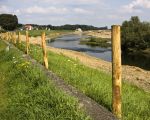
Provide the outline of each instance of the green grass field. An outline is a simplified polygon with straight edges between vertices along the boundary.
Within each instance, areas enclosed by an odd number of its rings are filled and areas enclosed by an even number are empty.
[[[49,30],[51,31],[45,30],[32,30],[30,31],[29,32],[29,36],[35,37],[43,35],[42,34],[42,32],[45,32],[46,36],[50,37],[54,35],[55,35],[56,38],[56,35],[62,35],[60,34],[70,33],[74,31],[68,30]],[[20,31],[22,35],[25,35],[26,33],[26,31],[24,30],[22,31]]]
[[[49,65],[49,69],[56,73],[59,76],[64,79],[67,83],[72,85],[96,101],[100,104],[107,108],[108,110],[112,111],[111,102],[112,98],[112,83],[111,76],[101,71],[87,67],[79,63],[79,61],[74,60],[67,57],[63,55],[59,55],[49,51],[48,54]],[[123,82],[122,90],[123,96],[122,94],[122,99],[123,103],[122,104],[123,116],[123,120],[150,120],[150,93],[145,92],[141,89],[127,83]],[[31,45],[30,53],[30,57],[31,56],[42,64],[43,62],[42,56],[43,57],[41,48],[39,46]],[[24,50],[25,44],[21,43],[23,44],[18,46],[23,52]]]
[[[47,77],[39,68],[23,58],[23,56],[22,52],[21,52],[16,49],[12,48],[11,47],[9,52],[5,50],[7,46],[3,43],[5,42],[0,41],[0,57],[1,55],[0,62],[0,120],[87,120],[91,119],[89,117],[85,115],[83,110],[79,109],[77,99],[74,98],[67,95],[57,88],[54,85]]]

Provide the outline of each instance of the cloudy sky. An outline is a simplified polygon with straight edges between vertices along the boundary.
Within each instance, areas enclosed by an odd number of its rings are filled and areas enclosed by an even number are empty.
[[[110,26],[113,24],[121,24],[123,20],[127,20],[132,16],[138,15],[141,19],[142,20],[146,21],[150,21],[150,0],[0,0],[0,14],[3,13],[7,13],[16,14],[18,17],[20,23],[22,23],[27,24],[25,23],[44,24],[60,25],[65,24],[85,24],[97,26]]]

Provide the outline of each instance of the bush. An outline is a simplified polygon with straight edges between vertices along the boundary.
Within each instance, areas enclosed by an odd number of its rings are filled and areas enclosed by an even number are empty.
[[[146,22],[140,22],[140,19],[136,16],[132,17],[131,18],[129,21],[124,21],[121,28],[122,34],[121,36],[122,40],[122,50],[135,49],[139,50],[149,48],[150,46],[150,23]]]
[[[18,24],[18,19],[16,15],[6,14],[0,14],[0,25],[3,29],[8,30],[13,30],[17,28]]]

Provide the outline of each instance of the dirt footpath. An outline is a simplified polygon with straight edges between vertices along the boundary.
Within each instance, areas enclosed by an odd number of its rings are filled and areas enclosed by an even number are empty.
[[[111,68],[111,63],[94,57],[92,57],[88,55],[81,52],[74,51],[70,50],[60,49],[48,46],[47,49],[55,53],[62,54],[71,58],[79,60],[81,63],[87,66],[98,69],[105,72],[109,74],[111,74],[112,69]],[[150,92],[150,71],[147,71],[140,68],[134,66],[122,65],[122,74],[123,80],[125,80],[145,90],[146,91]],[[41,42],[41,37],[36,37],[38,38],[31,37],[33,38],[30,38],[31,43],[36,44],[40,44]],[[22,39],[25,40],[25,36],[22,36]]]

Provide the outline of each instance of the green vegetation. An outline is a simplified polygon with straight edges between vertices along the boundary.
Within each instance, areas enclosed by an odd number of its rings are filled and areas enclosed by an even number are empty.
[[[112,93],[112,85],[111,76],[101,71],[87,67],[83,65],[78,61],[69,58],[63,55],[59,55],[52,52],[48,51],[49,69],[56,73],[56,74],[62,78],[68,83],[74,86],[81,91],[96,101],[100,104],[104,106],[109,110],[111,111],[112,110],[111,103],[112,97],[111,99]],[[150,93],[147,93],[142,90],[141,89],[127,83],[123,82],[122,90],[123,96],[122,98],[123,102],[123,119],[126,120],[150,120],[150,115],[149,117],[150,109]],[[42,56],[42,51],[40,47],[35,45],[31,45],[31,49],[30,54],[31,56],[42,64],[43,62]],[[18,46],[20,49],[24,51],[25,47],[25,45],[23,44]]]
[[[131,18],[129,21],[124,21],[122,25],[121,32],[122,30],[122,38],[121,36],[122,42],[122,50],[124,51],[133,50],[137,51],[142,50],[146,50],[144,49],[150,48],[150,23],[146,22],[141,22],[139,18],[136,16],[132,17]]]
[[[109,47],[112,45],[108,42],[110,42],[110,39],[106,38],[102,38],[88,37],[90,38],[82,39],[80,40],[80,44],[84,44],[92,46],[96,46],[105,47]]]
[[[0,41],[0,57],[1,55],[0,62],[0,108],[0,120],[87,120],[90,118],[85,115],[81,109],[79,109],[77,100],[67,95],[53,85],[53,83],[49,80],[48,79],[44,72],[42,72],[38,66],[31,63],[23,58],[22,53],[16,49],[12,48],[11,47],[9,52],[5,50],[7,46],[3,43],[5,42]]]
[[[8,30],[13,30],[17,28],[18,24],[18,19],[16,15],[6,14],[0,14],[0,25],[3,29]]]
[[[47,29],[56,30],[75,30],[79,28],[81,28],[83,30],[104,30],[108,29],[107,26],[103,27],[95,27],[91,25],[78,25],[80,24],[72,25],[68,24],[59,26],[47,25],[40,25],[36,24],[32,24],[30,25],[34,28],[38,28],[40,30],[45,30],[47,27]],[[19,24],[18,27],[23,27],[23,24]]]
[[[32,30],[29,32],[29,36],[35,37],[43,35],[42,34],[42,32],[45,32],[46,36],[51,38],[56,37],[63,34],[70,33],[73,31],[69,30],[49,30],[51,31],[47,30]],[[19,32],[21,32],[21,34],[25,35],[26,33],[26,31],[24,30]]]
[[[102,29],[100,30],[107,29],[108,29],[107,26],[103,27],[95,27],[91,25],[80,25],[78,24],[74,25],[67,24],[65,25],[57,26],[47,25],[46,27],[50,28],[54,30],[75,30],[79,28],[81,28],[83,30],[99,30]]]

